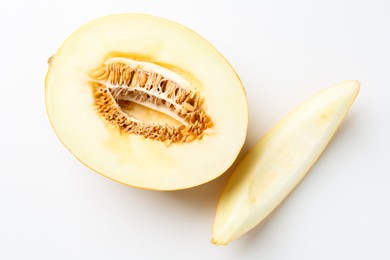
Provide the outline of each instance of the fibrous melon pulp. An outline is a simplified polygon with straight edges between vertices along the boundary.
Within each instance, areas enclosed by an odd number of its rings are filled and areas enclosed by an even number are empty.
[[[114,180],[137,187],[160,190],[170,190],[188,188],[210,181],[226,171],[236,158],[245,140],[248,120],[247,102],[244,89],[234,70],[215,48],[194,32],[178,24],[153,16],[138,14],[124,14],[100,18],[82,27],[66,40],[59,50],[49,61],[49,69],[46,80],[46,106],[51,123],[61,141],[79,160],[92,169]]]

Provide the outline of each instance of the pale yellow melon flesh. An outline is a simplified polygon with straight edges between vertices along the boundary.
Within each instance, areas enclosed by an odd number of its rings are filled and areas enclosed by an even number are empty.
[[[217,208],[213,229],[212,242],[219,245],[225,245],[241,236],[264,220],[284,199],[302,179],[316,161],[334,134],[353,103],[359,91],[359,83],[355,81],[346,81],[321,92],[301,105],[283,119],[266,134],[246,156],[232,174],[220,198]]]
[[[138,14],[124,14],[100,18],[82,27],[67,39],[50,61],[50,65],[46,80],[46,106],[51,123],[56,133],[63,143],[79,160],[92,169],[116,181],[136,187],[159,190],[172,190],[188,188],[210,181],[225,172],[235,160],[245,140],[248,120],[248,115],[246,95],[241,82],[232,67],[217,50],[197,34],[181,25],[153,16]],[[202,137],[187,143],[173,143],[151,140],[139,135],[123,133],[114,127],[110,127],[106,120],[97,111],[91,88],[91,70],[98,67],[110,58],[130,58],[153,68],[153,63],[163,68],[164,74],[169,74],[168,70],[178,75],[191,85],[204,99],[203,108],[212,121],[212,127],[206,129]],[[168,117],[162,118],[158,113],[150,114],[151,109],[134,104],[129,111],[150,121],[160,118],[160,122],[170,122]]]

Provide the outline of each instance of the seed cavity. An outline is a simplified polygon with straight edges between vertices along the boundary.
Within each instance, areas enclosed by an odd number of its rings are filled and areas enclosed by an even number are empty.
[[[106,60],[103,65],[93,70],[90,74],[91,78],[90,83],[98,113],[110,124],[118,128],[121,133],[140,135],[152,140],[165,142],[166,146],[175,143],[187,143],[202,138],[207,130],[214,125],[204,109],[204,98],[191,84],[178,74],[164,67],[148,62],[136,61],[128,58],[114,57]],[[177,123],[153,122],[142,120],[142,115],[130,114],[131,107],[143,107],[146,111],[150,110],[173,119]]]

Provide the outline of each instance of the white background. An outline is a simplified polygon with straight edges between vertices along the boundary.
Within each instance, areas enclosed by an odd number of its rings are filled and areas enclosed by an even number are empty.
[[[388,79],[390,72],[390,0],[261,1],[35,1],[3,1],[0,11],[1,40],[0,45],[1,70],[0,133],[0,259],[274,259],[390,259],[390,87]],[[44,80],[47,69],[47,60],[73,31],[90,20],[106,15],[125,12],[134,12],[154,14],[183,24],[200,34],[215,46],[229,61],[239,74],[246,88],[250,112],[250,121],[247,140],[240,157],[260,139],[268,129],[298,104],[321,89],[346,79],[358,79],[362,85],[360,94],[341,128],[321,158],[304,180],[268,222],[226,247],[217,247],[209,243],[216,204],[229,173],[208,184],[187,190],[172,192],[160,192],[140,190],[119,184],[91,171],[74,158],[63,146],[54,134],[45,111],[44,96]]]

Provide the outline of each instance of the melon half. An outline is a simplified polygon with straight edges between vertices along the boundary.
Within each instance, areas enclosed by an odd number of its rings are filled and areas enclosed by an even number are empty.
[[[82,27],[66,40],[55,55],[49,61],[49,70],[47,74],[45,95],[48,114],[52,125],[59,138],[75,157],[91,169],[121,183],[137,187],[158,190],[173,190],[187,188],[202,184],[216,178],[227,170],[235,160],[245,141],[248,121],[247,99],[243,86],[234,70],[220,53],[211,45],[197,34],[181,25],[157,17],[140,14],[123,14],[100,18]]]

